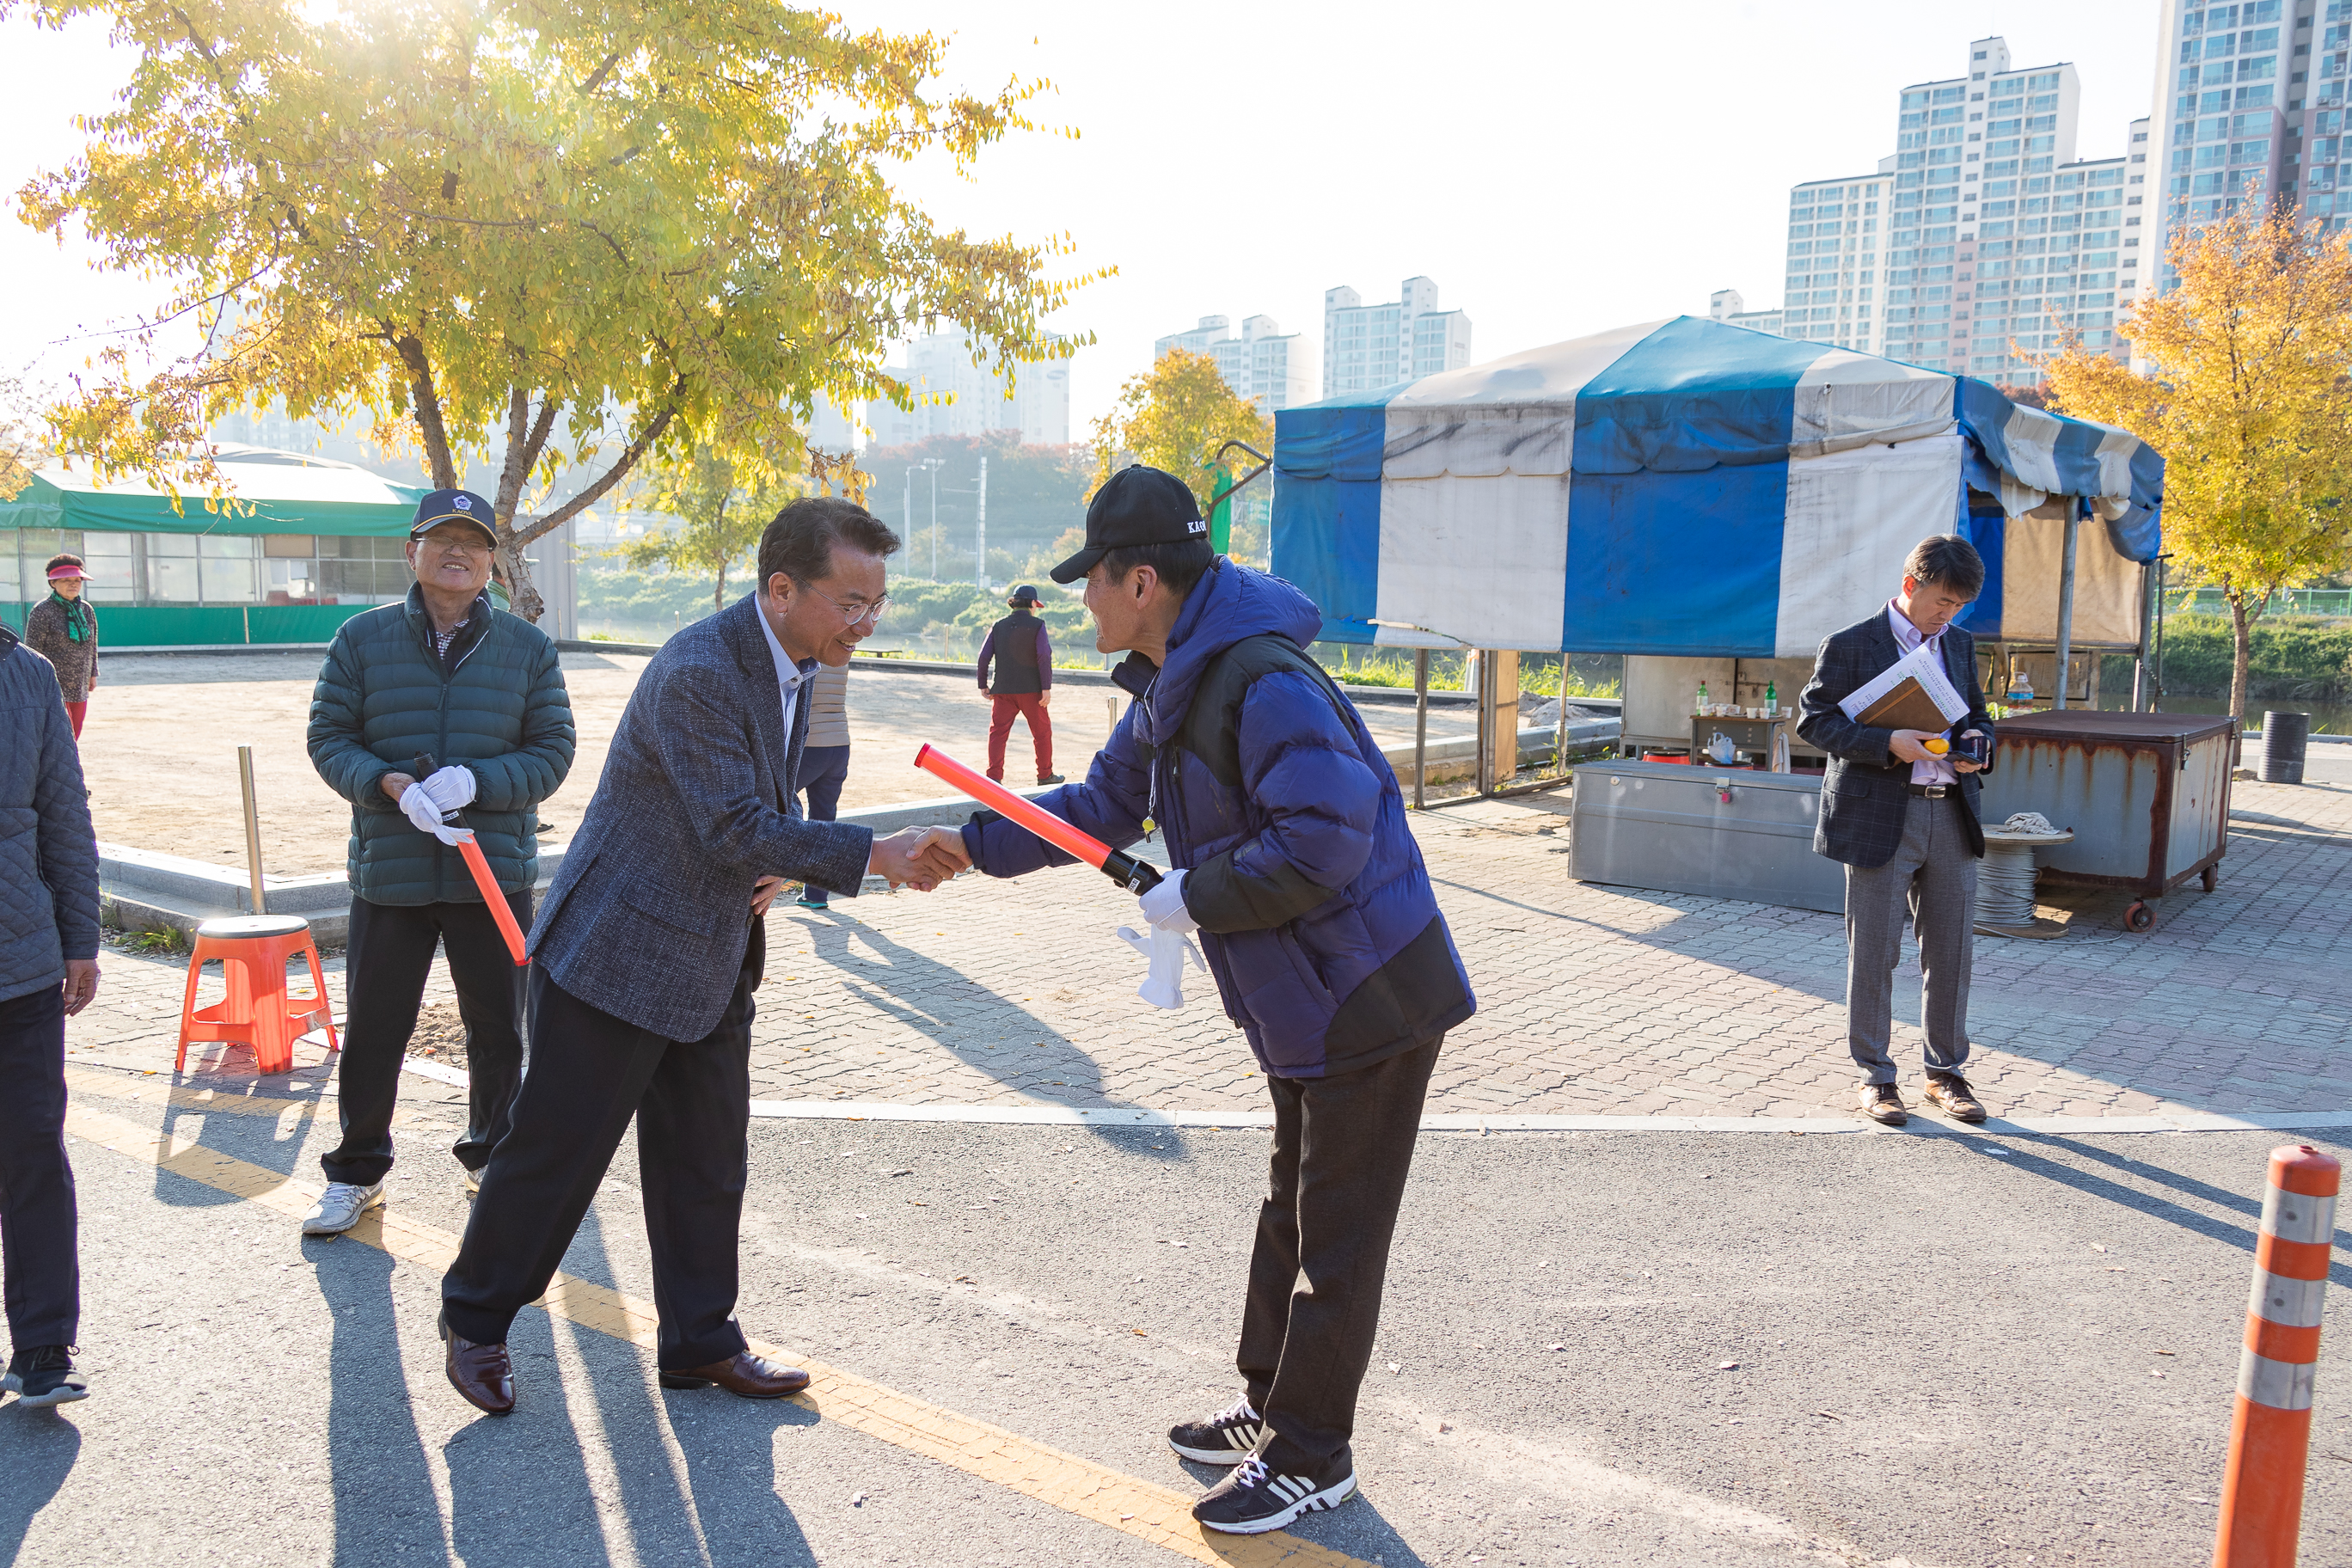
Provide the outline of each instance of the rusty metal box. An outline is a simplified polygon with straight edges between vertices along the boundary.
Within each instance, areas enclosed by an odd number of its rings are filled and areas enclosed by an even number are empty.
[[[2072,843],[2039,852],[2042,876],[2053,882],[2121,889],[2153,898],[2201,872],[2209,888],[2226,845],[2231,761],[2231,720],[2226,715],[2108,712],[2072,710],[2017,715],[1998,723],[1996,765],[1984,783],[1982,820],[1996,825],[2018,811],[2035,811],[2075,835]]]

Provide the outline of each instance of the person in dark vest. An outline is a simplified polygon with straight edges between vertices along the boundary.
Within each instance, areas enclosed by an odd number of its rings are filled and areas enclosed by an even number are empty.
[[[846,721],[845,696],[849,665],[822,666],[809,679],[813,694],[799,783],[804,800],[804,817],[811,822],[835,822],[850,758],[850,737]],[[798,906],[818,910],[829,907],[829,890],[819,883],[803,883]]]
[[[980,690],[992,700],[992,710],[988,742],[988,778],[1002,782],[1011,727],[1015,717],[1025,717],[1035,751],[1037,782],[1042,785],[1064,782],[1052,769],[1052,731],[1048,714],[1053,672],[1051,642],[1045,623],[1034,613],[1041,599],[1034,586],[1017,585],[1008,600],[1012,613],[993,625],[979,653],[977,670]]]

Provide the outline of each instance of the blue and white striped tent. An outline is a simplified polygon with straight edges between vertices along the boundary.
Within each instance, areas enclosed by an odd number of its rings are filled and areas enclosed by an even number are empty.
[[[2159,552],[2162,458],[2129,433],[2015,405],[1989,384],[1696,317],[1649,322],[1277,415],[1271,568],[1317,599],[1330,641],[1713,657],[1800,657],[1886,599],[1910,546],[1932,532],[1961,532],[1984,554],[1990,581],[1962,624],[1984,638],[2054,641],[2065,509],[2079,509],[2074,645],[2128,647],[2138,637],[2141,564]]]

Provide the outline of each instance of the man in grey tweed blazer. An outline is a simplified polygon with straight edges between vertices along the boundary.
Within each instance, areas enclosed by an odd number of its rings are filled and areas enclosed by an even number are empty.
[[[868,871],[928,890],[961,867],[921,829],[878,840],[863,826],[804,821],[794,800],[816,668],[842,665],[880,616],[895,534],[853,501],[815,497],[788,505],[765,531],[759,551],[760,587],[733,606],[679,633],[653,658],[630,698],[595,793],[533,927],[530,1060],[507,1132],[492,1152],[458,1256],[445,1277],[442,1328],[449,1381],[478,1409],[505,1415],[515,1401],[506,1341],[514,1315],[545,1291],[634,1115],[659,1319],[657,1361],[664,1387],[721,1386],[744,1397],[782,1397],[806,1385],[806,1373],[752,1355],[735,1319],[739,1221],[747,1176],[750,1032],[764,953],[763,915],[783,882],[796,879],[854,897]]]
[[[1814,843],[1816,852],[1845,864],[1849,967],[1847,996],[1849,1051],[1864,1076],[1858,1090],[1862,1113],[1889,1126],[1908,1121],[1890,1049],[1893,970],[1899,960],[1906,914],[1921,953],[1927,1100],[1962,1121],[1981,1122],[1987,1114],[1964,1076],[1977,872],[1985,844],[1976,805],[1992,751],[1993,728],[1976,670],[1973,637],[1950,623],[1982,591],[1985,567],[1972,546],[1956,535],[1923,540],[1906,557],[1901,591],[1882,611],[1826,638],[1800,703],[1799,734],[1829,754]],[[1969,712],[1946,731],[1866,727],[1845,714],[1839,703],[1907,654],[1932,644]],[[1960,755],[1962,737],[1983,737],[1984,765]],[[1930,751],[1933,740],[1952,742],[1947,752]]]

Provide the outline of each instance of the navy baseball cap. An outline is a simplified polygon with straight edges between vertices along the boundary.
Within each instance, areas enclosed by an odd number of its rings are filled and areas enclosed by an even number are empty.
[[[1143,545],[1208,540],[1209,531],[1192,490],[1182,480],[1166,471],[1139,464],[1115,473],[1092,498],[1087,510],[1084,548],[1049,573],[1055,582],[1065,584],[1082,577],[1110,550]]]
[[[436,528],[454,521],[469,523],[477,527],[492,544],[497,543],[490,502],[475,493],[465,489],[436,489],[419,501],[409,538],[417,541]]]
[[[1015,586],[1009,596],[1008,605],[1014,606],[1035,605],[1042,603],[1039,593],[1034,586],[1024,584]]]

